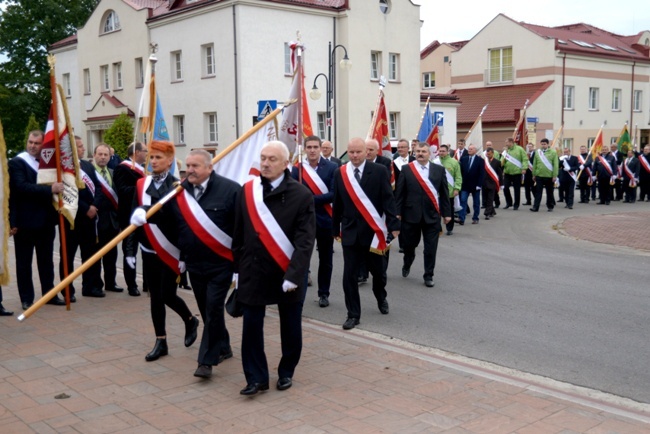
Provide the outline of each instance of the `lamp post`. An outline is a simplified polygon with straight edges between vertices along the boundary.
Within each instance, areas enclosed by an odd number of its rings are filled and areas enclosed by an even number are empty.
[[[329,42],[328,49],[328,76],[321,72],[315,76],[313,86],[310,92],[310,97],[315,100],[320,99],[321,93],[316,84],[317,79],[322,76],[326,79],[326,98],[327,96],[326,107],[327,139],[331,142],[331,125],[332,127],[331,113],[333,108],[336,117],[335,102],[335,89],[336,71],[334,67],[334,60],[335,50],[341,47],[344,51],[344,56],[340,63],[340,67],[345,70],[349,70],[351,68],[352,64],[348,56],[346,47],[340,44],[332,47],[332,42]],[[337,130],[335,127],[334,134],[334,145],[337,146]],[[333,123],[336,125],[336,118]]]

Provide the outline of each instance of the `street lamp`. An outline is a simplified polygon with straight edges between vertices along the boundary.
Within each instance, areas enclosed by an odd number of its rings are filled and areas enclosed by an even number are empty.
[[[332,42],[329,42],[328,51],[328,75],[321,73],[315,76],[313,86],[310,92],[310,99],[319,100],[322,94],[316,84],[317,79],[322,75],[326,81],[326,95],[327,99],[326,104],[327,129],[328,127],[327,138],[331,142],[331,112],[334,108],[334,114],[336,118],[335,101],[335,90],[336,71],[334,67],[334,56],[336,48],[342,48],[344,51],[344,56],[340,63],[340,68],[346,70],[350,70],[352,63],[349,58],[346,47],[340,44],[332,47]],[[337,146],[337,131],[335,128],[334,135],[334,146]],[[336,124],[336,119],[334,119],[334,123]]]

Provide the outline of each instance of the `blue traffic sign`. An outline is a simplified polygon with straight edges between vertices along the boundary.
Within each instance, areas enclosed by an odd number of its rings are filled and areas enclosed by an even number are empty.
[[[258,101],[258,120],[261,120],[268,115],[277,108],[277,100],[267,100],[265,101]]]

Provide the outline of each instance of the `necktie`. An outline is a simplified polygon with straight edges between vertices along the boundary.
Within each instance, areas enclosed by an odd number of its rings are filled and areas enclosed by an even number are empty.
[[[200,200],[198,199],[202,196],[204,189],[204,188],[202,185],[198,185],[194,187],[194,195],[196,200]]]
[[[469,168],[471,168],[473,161],[474,156],[472,156],[470,157]]]
[[[101,171],[101,174],[103,178],[107,181],[108,181],[108,173],[106,169],[104,167]]]
[[[360,183],[361,179],[360,172],[358,168],[355,168],[354,171],[354,176],[359,183]]]
[[[263,197],[265,197],[271,192],[273,188],[271,184],[267,179],[263,178],[262,179],[263,193]]]
[[[427,166],[426,165],[422,165],[421,167],[423,171],[427,169]]]

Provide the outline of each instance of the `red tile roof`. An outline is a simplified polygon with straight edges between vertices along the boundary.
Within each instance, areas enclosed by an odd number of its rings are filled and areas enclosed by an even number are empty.
[[[198,0],[188,4],[186,0],[175,0],[170,7],[168,1],[154,0],[123,0],[134,3],[162,3],[158,6],[153,8],[151,18],[158,18],[170,14],[174,14],[181,13],[185,10],[199,8],[205,5],[212,4],[224,1],[225,0]],[[260,0],[262,1],[287,4],[327,10],[342,10],[349,9],[349,0]]]
[[[74,34],[56,42],[50,45],[50,50],[52,49],[61,48],[70,45],[76,44],[77,42],[77,36],[78,35]]]
[[[428,98],[431,103],[456,103],[460,104],[462,102],[457,95],[449,94],[444,94],[425,92],[420,92],[420,102],[426,102]]]
[[[472,124],[480,113],[482,108],[488,103],[488,107],[482,117],[483,123],[511,123],[516,122],[516,111],[524,106],[526,99],[529,99],[529,107],[554,81],[546,81],[546,82],[517,85],[502,86],[467,89],[456,89],[450,93],[456,96],[463,102],[457,111],[457,124]]]

